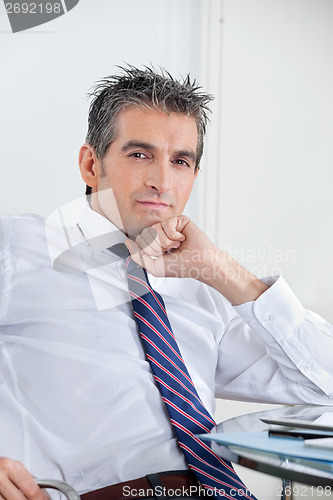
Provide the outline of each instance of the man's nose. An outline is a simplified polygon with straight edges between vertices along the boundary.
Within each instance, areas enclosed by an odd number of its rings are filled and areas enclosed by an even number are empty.
[[[162,160],[164,161],[157,161],[152,163],[149,167],[148,173],[145,182],[146,186],[153,189],[159,193],[167,192],[170,188],[171,178],[171,170],[169,161]]]

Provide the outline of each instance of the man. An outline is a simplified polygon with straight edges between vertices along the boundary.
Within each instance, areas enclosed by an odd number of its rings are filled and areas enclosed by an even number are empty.
[[[0,439],[0,460],[0,495],[7,500],[42,500],[44,494],[34,483],[33,476],[66,480],[81,494],[121,483],[119,488],[108,490],[109,499],[125,497],[132,480],[160,472],[186,470],[189,466],[179,444],[157,382],[138,332],[137,313],[129,300],[126,267],[129,262],[114,249],[124,242],[134,261],[148,271],[150,285],[163,298],[172,329],[193,385],[209,414],[214,413],[214,396],[262,402],[332,404],[332,326],[316,315],[304,310],[282,278],[258,280],[212,243],[183,213],[199,168],[210,97],[201,93],[189,79],[178,83],[168,75],[129,67],[123,74],[105,79],[96,89],[90,111],[87,141],[80,151],[79,160],[82,177],[86,184],[89,203],[72,223],[63,225],[36,217],[2,218],[1,350],[0,421],[6,432]]]

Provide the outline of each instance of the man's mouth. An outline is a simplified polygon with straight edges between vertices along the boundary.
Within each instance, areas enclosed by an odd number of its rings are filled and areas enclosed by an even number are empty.
[[[166,203],[160,201],[150,200],[138,200],[138,203],[142,206],[149,209],[156,210],[162,210],[168,208],[170,205]]]

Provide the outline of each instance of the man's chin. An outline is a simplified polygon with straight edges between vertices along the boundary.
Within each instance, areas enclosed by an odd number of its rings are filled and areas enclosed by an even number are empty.
[[[138,226],[134,226],[126,227],[125,233],[130,239],[135,240],[137,236],[141,234],[143,230],[147,227],[149,227],[155,223],[151,223],[153,224],[142,225]]]
[[[162,221],[167,219],[168,217],[165,218],[161,217],[153,217],[147,221],[142,222],[135,225],[127,225],[125,229],[125,231],[127,235],[130,239],[135,240],[136,237],[141,234],[144,229]]]

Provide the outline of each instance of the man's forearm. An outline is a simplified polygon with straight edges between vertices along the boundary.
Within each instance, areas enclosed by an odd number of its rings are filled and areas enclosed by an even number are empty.
[[[201,271],[200,281],[210,285],[223,295],[232,305],[239,305],[247,302],[256,300],[260,295],[268,289],[268,286],[249,272],[238,263],[226,252],[218,249],[212,262],[203,267]]]

